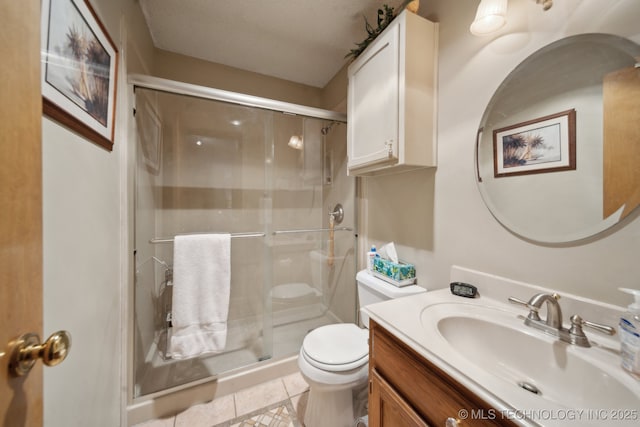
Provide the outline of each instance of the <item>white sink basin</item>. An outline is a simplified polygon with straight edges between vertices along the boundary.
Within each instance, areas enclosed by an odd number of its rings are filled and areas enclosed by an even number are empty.
[[[497,379],[515,394],[530,393],[533,399],[543,399],[566,408],[595,409],[610,408],[637,409],[640,398],[638,382],[621,370],[615,348],[602,346],[592,339],[592,348],[585,348],[562,342],[556,338],[523,324],[523,318],[514,311],[499,307],[490,307],[464,303],[438,303],[424,308],[420,315],[421,324],[433,344],[444,346],[441,356],[449,360],[461,357],[462,361],[472,365],[472,369],[468,371],[473,379],[473,372],[481,372]],[[482,382],[481,376],[475,379]]]

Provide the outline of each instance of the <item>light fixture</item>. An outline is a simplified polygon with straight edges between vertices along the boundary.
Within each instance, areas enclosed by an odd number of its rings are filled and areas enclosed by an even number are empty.
[[[475,18],[470,27],[470,31],[473,35],[480,36],[484,36],[496,31],[504,26],[506,22],[507,0],[481,0],[477,10]]]
[[[303,148],[303,140],[302,136],[296,135],[292,135],[288,143],[288,146],[293,148],[295,149],[302,150]]]

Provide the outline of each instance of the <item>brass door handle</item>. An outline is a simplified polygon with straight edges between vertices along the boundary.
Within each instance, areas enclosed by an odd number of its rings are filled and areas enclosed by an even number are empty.
[[[12,374],[16,376],[22,376],[27,374],[35,364],[38,358],[42,359],[43,363],[48,366],[56,366],[66,358],[71,346],[71,335],[66,331],[62,330],[54,333],[41,345],[39,335],[32,333],[27,333],[22,335],[11,344],[12,350],[9,365],[9,369]]]

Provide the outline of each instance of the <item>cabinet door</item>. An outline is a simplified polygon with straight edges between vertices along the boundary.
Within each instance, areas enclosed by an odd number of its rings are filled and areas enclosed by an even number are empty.
[[[351,66],[349,71],[348,118],[348,168],[355,168],[384,163],[392,164],[397,162],[398,154],[399,71],[399,29],[397,25],[377,38],[369,47]]]
[[[427,427],[427,425],[422,419],[406,401],[373,369],[370,373],[369,423],[369,427]]]

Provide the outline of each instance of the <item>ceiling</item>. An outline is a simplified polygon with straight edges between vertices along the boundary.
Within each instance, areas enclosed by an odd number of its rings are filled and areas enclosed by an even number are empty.
[[[154,43],[157,48],[320,88],[324,87],[346,62],[345,55],[367,36],[364,21],[364,16],[375,28],[378,10],[384,4],[397,8],[403,0],[139,0]]]

